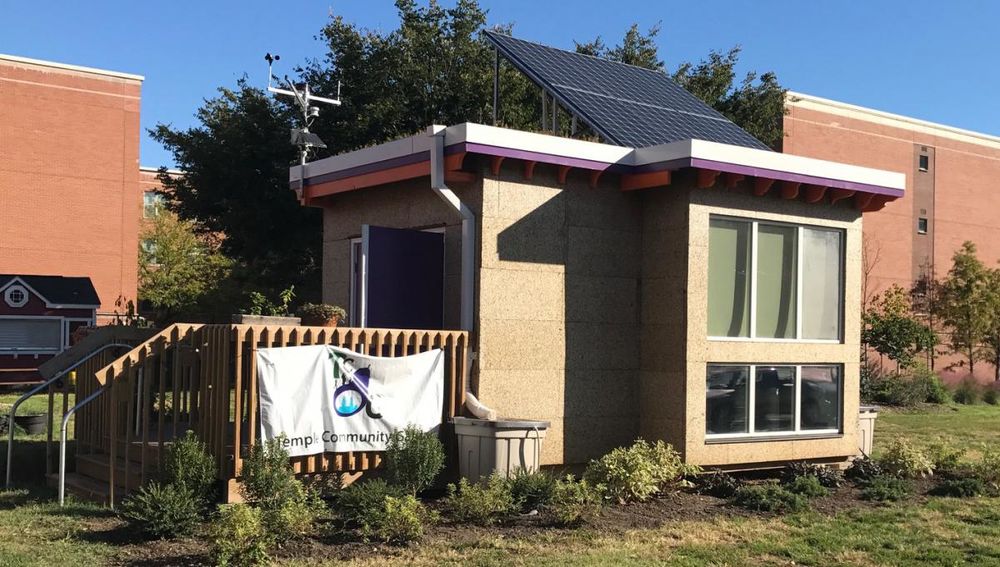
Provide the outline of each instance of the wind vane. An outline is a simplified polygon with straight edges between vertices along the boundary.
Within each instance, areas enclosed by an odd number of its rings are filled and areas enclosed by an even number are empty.
[[[291,82],[287,75],[282,78],[288,89],[272,86],[273,79],[272,66],[274,62],[280,60],[280,56],[267,53],[264,58],[268,63],[269,74],[268,79],[268,91],[275,94],[293,97],[302,113],[302,127],[291,129],[291,142],[300,149],[300,165],[305,165],[309,154],[313,148],[327,148],[326,144],[315,134],[309,131],[310,126],[319,113],[319,107],[312,104],[313,102],[341,106],[340,93],[340,82],[338,81],[337,95],[336,99],[317,96],[311,93],[308,84],[296,85]]]

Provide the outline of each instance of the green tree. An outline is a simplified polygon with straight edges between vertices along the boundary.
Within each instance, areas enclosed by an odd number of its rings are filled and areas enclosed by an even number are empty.
[[[993,365],[995,381],[1000,381],[1000,269],[989,269],[987,276],[988,284],[985,291],[985,302],[988,322],[982,340],[982,359]]]
[[[940,285],[938,306],[939,317],[948,332],[948,344],[950,351],[964,358],[956,366],[967,366],[971,375],[975,372],[975,361],[984,359],[981,344],[989,329],[991,316],[990,307],[990,289],[991,279],[990,272],[976,255],[976,245],[970,241],[966,241],[953,257],[953,265]]]
[[[180,220],[175,214],[168,211],[160,211],[140,235],[144,244],[140,249],[139,284],[139,298],[152,308],[155,321],[161,324],[173,321],[182,316],[190,317],[200,312],[205,299],[216,291],[220,282],[226,279],[232,262],[217,250],[217,246],[205,237],[197,234],[193,222]]]
[[[872,302],[873,307],[866,311],[863,316],[862,343],[867,347],[896,362],[897,370],[909,368],[913,365],[918,354],[934,348],[937,343],[937,337],[933,330],[916,319],[912,312],[909,292],[895,284],[883,293],[875,297]]]
[[[612,48],[607,48],[600,36],[589,42],[583,43],[575,42],[577,52],[627,64],[659,71],[664,71],[664,63],[659,57],[658,50],[655,40],[661,30],[661,25],[658,23],[648,29],[645,35],[640,32],[638,24],[633,24],[626,32],[621,43]]]

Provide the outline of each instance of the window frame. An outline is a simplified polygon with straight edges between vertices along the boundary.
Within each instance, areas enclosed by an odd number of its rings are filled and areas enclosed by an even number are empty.
[[[918,172],[928,172],[930,164],[929,154],[922,154],[924,153],[918,155]]]
[[[743,337],[718,336],[706,334],[709,341],[726,342],[759,342],[821,344],[842,344],[844,340],[846,275],[846,230],[838,227],[795,223],[743,217],[715,213],[709,215],[709,227],[713,219],[750,223],[750,256],[749,299],[750,303],[749,316],[749,336]],[[756,325],[757,307],[758,230],[760,224],[775,226],[792,227],[796,229],[796,311],[795,338],[756,337]],[[840,255],[838,332],[839,336],[835,339],[802,339],[803,243],[803,234],[805,229],[832,231],[840,233]],[[706,315],[708,312],[708,303],[709,299],[706,294]],[[706,290],[709,275],[706,267]]]
[[[924,235],[928,234],[929,228],[929,221],[927,217],[918,217],[917,230],[917,234]]]
[[[746,403],[747,411],[746,418],[747,432],[709,434],[707,431],[708,425],[706,421],[704,436],[706,442],[723,441],[742,441],[828,437],[842,436],[844,429],[844,397],[845,386],[844,365],[837,363],[753,363],[731,362],[714,362],[706,364],[706,384],[708,375],[708,369],[714,366],[735,367],[745,367],[748,371],[748,391]],[[795,398],[793,402],[793,419],[794,429],[789,431],[754,431],[756,415],[756,372],[758,367],[791,367],[795,369]],[[826,368],[828,367],[836,368],[840,374],[837,395],[838,427],[833,429],[802,429],[802,368]],[[707,388],[704,401],[707,405]],[[707,416],[707,406],[704,414]]]
[[[11,321],[49,321],[58,325],[59,337],[59,345],[54,347],[43,347],[35,345],[26,347],[9,347],[0,345],[0,354],[5,355],[13,355],[17,356],[26,355],[45,355],[58,354],[65,350],[68,343],[68,329],[65,317],[60,316],[38,315],[0,315],[0,320]]]

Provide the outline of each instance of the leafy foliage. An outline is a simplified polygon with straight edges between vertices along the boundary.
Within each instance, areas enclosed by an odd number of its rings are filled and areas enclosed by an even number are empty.
[[[412,494],[406,494],[401,496],[387,496],[384,500],[380,513],[369,519],[362,530],[362,535],[367,539],[377,539],[388,544],[402,545],[418,540],[424,535],[424,523],[433,517],[423,504]]]
[[[895,440],[888,445],[878,462],[883,471],[887,474],[903,478],[916,478],[930,476],[934,471],[934,464],[928,456],[905,441],[901,440]]]
[[[879,502],[897,501],[902,500],[908,496],[912,490],[912,483],[905,479],[889,476],[879,476],[871,479],[867,482],[862,491],[861,496],[864,499]]]
[[[996,405],[1000,404],[1000,391],[995,387],[987,387],[983,389],[982,396],[982,401],[987,404],[992,405]]]
[[[954,401],[961,404],[970,405],[976,404],[979,401],[982,389],[979,383],[971,376],[967,376],[956,386],[952,395]]]
[[[192,317],[205,310],[206,302],[210,301],[218,281],[227,277],[232,265],[231,260],[219,252],[219,244],[206,235],[198,233],[196,224],[189,220],[182,220],[169,211],[161,211],[144,228],[140,237],[144,245],[139,248],[139,299],[152,309],[154,318],[162,325],[182,317]]]
[[[377,478],[353,483],[334,495],[334,508],[338,517],[345,526],[365,530],[370,518],[377,516],[381,511],[386,498],[401,496],[407,492],[397,486],[392,486],[382,479]]]
[[[512,497],[516,506],[521,512],[526,513],[549,504],[553,496],[558,481],[556,477],[544,471],[537,471],[529,472],[523,469],[518,469],[513,476],[509,479]]]
[[[809,503],[806,497],[792,492],[775,483],[762,484],[742,486],[736,491],[730,501],[734,504],[749,510],[781,513],[802,511],[809,508]]]
[[[304,303],[297,309],[296,314],[303,319],[303,324],[308,321],[319,322],[325,322],[335,320],[342,323],[347,321],[347,313],[343,308],[335,305],[327,304]]]
[[[470,483],[465,479],[460,479],[458,485],[449,484],[444,502],[444,507],[450,517],[456,521],[484,525],[492,524],[512,514],[516,509],[509,481],[498,474],[494,474],[483,481],[476,483]]]
[[[661,441],[652,444],[642,439],[638,439],[629,447],[618,447],[599,459],[590,461],[583,478],[592,484],[603,486],[607,497],[621,503],[644,501],[665,490],[675,489],[686,484],[686,477],[697,470],[684,464],[679,454],[670,446]]]
[[[828,496],[830,492],[828,488],[824,486],[816,476],[808,475],[805,475],[796,477],[784,486],[790,492],[804,496],[808,498],[812,498]]]
[[[122,517],[144,534],[157,538],[172,538],[191,535],[201,520],[203,504],[187,486],[151,482],[127,498],[123,505]]]
[[[305,487],[294,475],[287,452],[282,448],[280,439],[275,439],[263,444],[252,445],[241,472],[241,493],[247,503],[261,510],[263,522],[267,530],[280,540],[288,540],[305,536],[312,532],[316,521],[325,509],[314,490]]]
[[[212,526],[212,536],[213,542],[212,555],[216,565],[223,567],[255,567],[271,564],[267,551],[274,540],[265,528],[261,510],[245,504],[234,504],[221,507],[218,517]]]
[[[845,477],[853,481],[858,484],[864,484],[873,479],[883,475],[884,471],[879,463],[868,456],[863,456],[853,460],[851,464],[845,472]]]
[[[171,444],[165,454],[163,478],[164,482],[187,488],[202,504],[204,510],[216,499],[217,470],[215,460],[207,453],[205,445],[197,437],[193,431],[187,431],[184,437]]]
[[[927,455],[933,464],[934,470],[938,472],[943,471],[953,471],[960,468],[961,463],[966,451],[960,448],[954,448],[942,442],[937,442],[927,447]]]
[[[912,407],[922,403],[947,403],[952,397],[948,390],[938,376],[921,363],[917,362],[910,369],[908,375],[896,372],[889,372],[881,373],[876,369],[871,369],[862,375],[861,396],[863,400],[891,406]]]
[[[245,311],[251,315],[278,316],[289,316],[291,311],[290,306],[296,295],[294,290],[295,286],[293,285],[283,290],[279,293],[276,301],[272,301],[264,294],[258,291],[253,291],[248,294],[248,305]]]
[[[898,285],[894,285],[882,294],[874,298],[870,307],[863,315],[862,343],[882,355],[896,362],[898,369],[906,369],[913,365],[917,354],[934,348],[937,343],[937,337],[931,328],[917,320],[912,313],[910,294]]]
[[[553,485],[551,495],[548,502],[544,508],[544,512],[556,525],[571,526],[596,518],[600,513],[604,501],[601,488],[592,486],[584,480],[578,481],[571,475],[563,479],[557,479]]]
[[[986,485],[981,479],[974,477],[963,477],[965,478],[944,479],[931,490],[931,495],[962,498],[981,496],[987,493],[987,489]]]
[[[415,426],[411,426],[395,432],[390,437],[384,457],[387,475],[393,483],[415,494],[431,486],[444,465],[444,447],[435,432],[426,432]]]
[[[828,488],[834,488],[838,487],[842,484],[844,476],[840,471],[832,467],[803,461],[798,461],[789,464],[783,471],[783,482],[787,484],[792,484],[797,478],[808,477],[814,478],[819,482],[821,486]]]
[[[739,479],[728,473],[721,471],[715,471],[698,477],[696,484],[698,492],[721,498],[730,498],[744,483]]]
[[[957,364],[968,368],[970,374],[975,374],[975,361],[983,359],[984,354],[980,346],[991,325],[991,304],[998,291],[991,288],[992,278],[990,272],[976,255],[977,250],[975,244],[967,240],[953,256],[953,265],[947,276],[940,284],[939,316],[948,330],[948,346],[953,353],[962,355],[963,359]]]

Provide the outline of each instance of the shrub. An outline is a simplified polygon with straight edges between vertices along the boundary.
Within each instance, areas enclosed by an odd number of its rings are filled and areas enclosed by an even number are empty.
[[[399,487],[390,485],[384,480],[375,478],[354,483],[335,494],[333,506],[339,518],[346,526],[363,531],[372,518],[378,516],[382,511],[384,501],[389,497],[398,497],[405,494],[405,490]]]
[[[919,365],[914,369],[913,378],[913,386],[922,393],[924,402],[935,404],[944,404],[950,402],[951,396],[948,390],[938,375],[923,365]]]
[[[270,564],[267,550],[272,541],[264,527],[261,510],[244,504],[234,504],[221,507],[219,516],[212,526],[212,537],[213,541],[212,556],[217,566],[254,567]]]
[[[964,449],[955,449],[941,442],[930,445],[927,449],[927,455],[933,464],[934,471],[953,471],[960,467],[961,460],[965,453]]]
[[[821,497],[828,496],[830,492],[828,488],[824,487],[816,476],[806,475],[796,477],[785,486],[788,491],[810,498]]]
[[[385,543],[397,545],[403,545],[420,539],[424,532],[424,524],[432,519],[432,515],[418,499],[410,493],[399,496],[386,496],[376,514],[369,518],[360,529],[361,536],[368,540],[376,539]]]
[[[988,387],[983,390],[982,397],[982,401],[987,404],[992,405],[997,405],[1000,401],[1000,392],[994,387]]]
[[[391,435],[384,457],[387,476],[392,482],[415,494],[431,486],[444,464],[445,456],[443,446],[436,433],[423,431],[413,425],[395,432]]]
[[[858,484],[864,484],[871,480],[884,474],[882,467],[875,461],[866,455],[853,460],[851,464],[845,472],[845,477],[853,481]]]
[[[187,431],[184,437],[172,443],[166,452],[164,464],[163,480],[167,483],[187,487],[202,504],[203,508],[207,509],[215,500],[216,496],[217,471],[215,461],[207,452],[205,446],[195,435],[193,431]]]
[[[146,535],[158,538],[170,538],[191,535],[201,520],[202,504],[190,489],[185,486],[152,482],[141,488],[135,493],[127,498],[123,505],[122,516],[134,527]]]
[[[987,488],[983,480],[975,477],[946,479],[941,482],[931,490],[931,494],[939,496],[954,497],[960,498],[981,496],[987,492]]]
[[[789,491],[775,483],[767,483],[763,484],[742,486],[736,491],[731,499],[731,503],[749,510],[784,513],[785,512],[795,512],[808,509],[809,505],[806,497]]]
[[[812,477],[817,479],[821,486],[828,488],[835,488],[841,486],[843,479],[843,475],[840,471],[828,466],[806,462],[805,460],[791,463],[784,469],[782,477],[783,482],[788,484],[801,477]]]
[[[514,476],[509,479],[511,494],[516,507],[524,513],[536,510],[546,505],[551,501],[557,480],[553,475],[543,471],[528,472],[523,469],[518,469]]]
[[[552,519],[553,523],[564,526],[577,525],[582,522],[594,519],[599,515],[603,500],[602,491],[583,480],[577,481],[572,475],[553,483],[551,497],[545,508],[546,515]]]
[[[911,407],[923,402],[930,403],[947,403],[950,398],[947,388],[935,373],[922,364],[915,364],[909,375],[893,372],[880,373],[872,367],[862,371],[861,395],[864,400],[892,406]]]
[[[347,313],[343,308],[335,305],[327,304],[322,304],[304,303],[296,310],[296,314],[307,324],[318,323],[325,323],[330,321],[347,322]]]
[[[971,467],[974,475],[985,483],[994,491],[1000,490],[1000,452],[989,450],[985,450],[981,459]]]
[[[729,498],[743,485],[742,481],[738,479],[730,474],[720,471],[715,471],[699,477],[696,484],[699,493],[706,494],[720,498]]]
[[[880,502],[893,501],[898,501],[903,499],[911,492],[911,486],[910,482],[904,479],[888,476],[880,476],[870,479],[862,491],[861,495],[862,499]]]
[[[515,512],[515,505],[508,480],[494,473],[484,481],[472,484],[465,479],[461,479],[458,485],[449,484],[444,502],[445,509],[450,517],[455,521],[472,523],[485,525],[493,523]]]
[[[971,376],[966,376],[955,388],[953,395],[954,400],[958,403],[962,404],[971,405],[975,404],[979,401],[982,389],[979,383]]]
[[[248,504],[261,509],[263,520],[267,529],[281,540],[291,539],[308,535],[324,507],[314,491],[305,487],[295,476],[286,452],[281,445],[281,440],[275,439],[264,444],[252,445],[241,472],[241,493]]]
[[[679,455],[671,446],[659,441],[654,445],[640,438],[631,447],[618,447],[599,459],[591,461],[583,477],[591,484],[604,486],[606,497],[622,503],[647,500],[661,491],[682,486],[687,482],[685,477],[696,472],[697,468],[684,465]]]
[[[888,445],[884,453],[879,460],[879,464],[885,473],[902,478],[915,478],[933,475],[934,463],[924,453],[901,440],[896,440]]]

